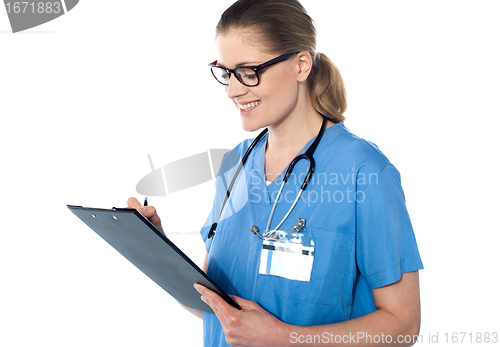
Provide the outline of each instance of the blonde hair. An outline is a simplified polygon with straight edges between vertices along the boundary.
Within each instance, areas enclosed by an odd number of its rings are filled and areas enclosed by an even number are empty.
[[[262,44],[264,49],[269,52],[280,54],[302,51],[309,51],[313,59],[313,67],[308,79],[312,102],[315,109],[325,117],[335,123],[339,123],[345,119],[343,115],[347,107],[347,99],[343,80],[339,71],[329,58],[324,54],[316,52],[316,30],[312,19],[298,0],[238,0],[223,13],[216,29],[216,35],[221,35],[234,28],[258,32],[263,40]]]

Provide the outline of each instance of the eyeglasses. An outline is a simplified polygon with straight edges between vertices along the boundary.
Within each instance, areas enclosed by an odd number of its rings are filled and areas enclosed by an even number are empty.
[[[300,52],[294,52],[281,55],[275,58],[257,66],[246,66],[238,67],[234,69],[227,69],[223,67],[217,65],[217,61],[212,62],[214,63],[209,64],[212,74],[217,81],[222,84],[228,86],[232,73],[239,82],[248,87],[252,87],[257,86],[260,82],[260,71],[263,69],[286,60],[292,56]]]

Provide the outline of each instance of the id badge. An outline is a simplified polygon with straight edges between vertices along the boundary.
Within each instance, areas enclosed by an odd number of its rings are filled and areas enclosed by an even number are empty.
[[[298,233],[293,231],[288,233],[280,231],[274,231],[278,237],[264,240],[261,253],[259,269],[259,273],[263,275],[272,275],[294,280],[309,282],[314,260],[314,249],[315,247],[313,238],[303,232]]]

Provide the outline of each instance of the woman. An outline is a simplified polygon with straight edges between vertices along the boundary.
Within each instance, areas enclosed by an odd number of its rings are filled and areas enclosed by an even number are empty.
[[[340,344],[405,346],[413,344],[411,337],[419,333],[420,315],[418,272],[422,267],[412,228],[406,210],[398,172],[375,146],[353,135],[343,125],[346,98],[342,79],[337,69],[325,55],[316,52],[316,32],[312,20],[297,0],[239,0],[224,12],[216,29],[218,58],[211,66],[212,73],[240,112],[243,129],[253,131],[267,127],[268,132],[254,144],[224,208],[217,198],[207,224],[201,232],[207,247],[204,270],[226,292],[230,294],[243,310],[236,310],[216,294],[199,285],[195,286],[215,314],[189,310],[204,319],[204,345],[209,346],[281,346],[303,344],[324,346]],[[315,171],[301,196],[297,198],[309,163],[302,159],[296,164],[288,181],[282,186],[284,172],[295,157],[314,147]],[[137,208],[161,229],[161,222],[153,207],[142,207],[133,197],[127,205]],[[234,149],[243,157],[251,142],[247,139]],[[225,189],[218,180],[218,195],[225,194]]]

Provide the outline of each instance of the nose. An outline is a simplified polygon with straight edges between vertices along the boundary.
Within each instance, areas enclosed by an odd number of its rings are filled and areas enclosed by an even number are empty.
[[[232,73],[230,78],[228,87],[227,85],[226,88],[226,92],[228,97],[232,99],[243,95],[247,93],[247,87],[240,83],[234,75],[234,73]]]

